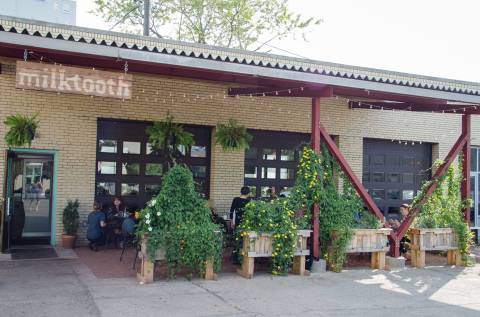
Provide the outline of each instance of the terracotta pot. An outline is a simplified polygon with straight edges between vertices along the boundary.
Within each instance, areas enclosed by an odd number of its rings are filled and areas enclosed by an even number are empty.
[[[75,245],[76,236],[74,235],[72,235],[62,234],[62,240],[63,248],[66,249],[73,249]]]

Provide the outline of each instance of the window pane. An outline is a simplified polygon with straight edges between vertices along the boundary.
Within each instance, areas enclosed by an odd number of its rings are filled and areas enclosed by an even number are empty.
[[[207,147],[205,146],[201,146],[195,145],[191,147],[191,157],[202,158],[206,158],[207,156]]]
[[[117,153],[117,141],[115,140],[99,140],[99,151],[103,153]]]
[[[146,164],[145,175],[148,176],[161,176],[162,174],[162,165],[157,163],[148,163]]]
[[[177,148],[181,156],[185,156],[187,152],[187,150],[185,146],[183,145],[178,145],[178,147]]]
[[[245,150],[245,159],[257,159],[258,152],[256,147],[251,147]]]
[[[151,143],[146,143],[146,153],[147,155],[152,154],[152,147]]]
[[[284,149],[282,149],[281,152],[281,158],[280,156],[281,161],[294,161],[295,155],[295,154],[294,150]]]
[[[374,164],[377,165],[384,165],[385,161],[385,156],[383,155],[374,155]]]
[[[381,189],[372,189],[370,192],[372,198],[375,199],[384,199],[385,197],[385,190]]]
[[[387,176],[387,182],[394,183],[400,183],[401,181],[401,177],[399,173],[388,173]]]
[[[160,192],[161,186],[158,184],[146,184],[145,187],[145,191],[146,195],[149,199],[155,196]]]
[[[268,198],[272,196],[272,193],[276,192],[273,186],[262,186],[261,189],[261,197],[264,198]]]
[[[391,190],[387,190],[387,198],[390,199],[400,199],[400,190],[395,190],[389,189]]]
[[[294,177],[294,170],[292,169],[284,168],[280,168],[280,179],[293,179]]]
[[[205,197],[206,189],[206,183],[205,179],[195,179],[195,188],[196,192],[198,192],[203,197]]]
[[[388,155],[387,158],[387,165],[392,167],[396,167],[399,166],[399,157],[392,155]]]
[[[403,190],[402,193],[402,199],[405,200],[412,200],[414,195],[414,190]]]
[[[477,171],[478,167],[477,163],[478,157],[478,153],[477,148],[471,148],[471,171]]]
[[[114,196],[115,194],[115,183],[113,182],[98,182],[96,188],[96,195],[99,196]]]
[[[121,186],[121,195],[124,196],[137,196],[139,192],[139,184],[130,184],[122,183]]]
[[[414,177],[413,173],[403,173],[403,183],[406,184],[413,184],[414,182]]]
[[[141,148],[141,144],[140,142],[136,142],[124,141],[123,144],[123,154],[140,154]]]
[[[255,166],[246,166],[245,169],[245,178],[257,178],[257,167]]]
[[[192,172],[194,178],[205,178],[206,176],[206,166],[191,166],[190,168]]]
[[[268,168],[262,167],[262,178],[271,179],[276,179],[276,168]]]
[[[140,173],[140,164],[138,163],[122,163],[122,175],[139,175]]]
[[[402,164],[403,166],[414,167],[415,165],[415,158],[411,157],[403,157],[402,160]]]
[[[382,172],[377,172],[373,173],[373,182],[385,182],[385,174]]]
[[[370,173],[368,172],[363,172],[362,177],[362,182],[370,182]]]
[[[101,174],[113,175],[116,174],[116,162],[99,161],[98,164],[98,173]]]
[[[293,187],[281,187],[278,195],[280,197],[288,197],[290,196],[293,189]]]
[[[263,160],[276,160],[276,150],[274,149],[263,149]]]
[[[257,197],[257,187],[255,186],[248,186],[250,189],[250,196],[253,197]]]

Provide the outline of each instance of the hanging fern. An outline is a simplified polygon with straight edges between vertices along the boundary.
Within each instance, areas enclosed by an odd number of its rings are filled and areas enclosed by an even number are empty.
[[[5,138],[6,144],[10,147],[15,147],[27,145],[30,147],[35,135],[37,129],[39,124],[39,120],[37,120],[38,113],[31,117],[25,115],[17,114],[9,116],[5,119],[4,124],[10,127],[9,131],[6,133]]]
[[[224,124],[220,123],[217,124],[215,136],[216,140],[216,144],[220,144],[223,150],[227,151],[231,150],[232,151],[245,149],[249,147],[249,142],[253,139],[252,135],[248,133],[245,126],[239,125],[235,119],[229,119],[228,123]]]
[[[151,126],[146,129],[146,132],[149,137],[149,141],[151,145],[152,153],[164,157],[165,166],[164,171],[166,171],[176,164],[176,160],[183,155],[181,148],[188,149],[194,144],[193,134],[184,130],[182,125],[173,122],[174,117],[168,113],[165,121],[156,122]]]

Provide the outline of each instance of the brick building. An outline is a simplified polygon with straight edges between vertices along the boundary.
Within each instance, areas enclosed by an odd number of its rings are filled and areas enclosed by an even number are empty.
[[[300,143],[310,140],[312,120],[312,93],[316,92],[320,98],[321,111],[320,122],[335,140],[347,161],[385,215],[395,216],[401,203],[411,201],[422,182],[430,176],[429,168],[434,160],[445,156],[461,132],[461,116],[465,113],[476,113],[476,105],[480,103],[480,84],[342,65],[194,44],[32,21],[0,16],[0,118],[15,114],[38,115],[40,127],[31,149],[7,149],[4,139],[7,127],[0,125],[0,151],[9,154],[0,156],[0,174],[6,185],[0,187],[0,196],[23,201],[25,220],[22,234],[24,238],[45,238],[52,244],[61,243],[62,211],[69,199],[80,199],[81,220],[85,220],[94,200],[110,201],[112,195],[120,195],[131,208],[140,208],[159,184],[161,172],[155,172],[158,161],[149,155],[145,127],[170,115],[195,135],[195,147],[185,155],[198,183],[198,188],[220,213],[227,211],[230,203],[244,184],[252,187],[257,198],[265,195],[268,188],[275,187],[278,193],[293,185],[298,154],[295,150]],[[112,98],[93,95],[46,91],[39,86],[34,89],[18,89],[18,60],[47,65],[67,65],[80,69],[103,70],[132,75],[131,98]],[[234,117],[255,135],[249,152],[223,152],[213,138],[215,125]],[[480,119],[473,116],[471,129],[472,157],[472,194],[476,199],[479,191],[477,152],[475,145],[480,145]],[[416,102],[445,105],[426,112],[410,111],[409,105]],[[472,213],[472,226],[480,226],[478,198]],[[8,217],[2,215],[4,250],[8,239]],[[404,111],[392,111],[397,105],[388,108],[389,101],[404,101]],[[30,189],[39,179],[43,185],[41,196]],[[83,238],[85,229],[82,225],[79,235]]]

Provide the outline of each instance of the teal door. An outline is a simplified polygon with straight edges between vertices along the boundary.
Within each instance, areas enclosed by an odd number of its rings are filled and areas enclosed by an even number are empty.
[[[24,153],[9,152],[8,158],[7,171],[6,214],[4,228],[4,248],[8,250],[20,245],[43,244],[50,244],[52,232],[52,201],[54,173],[54,161],[53,156]]]

